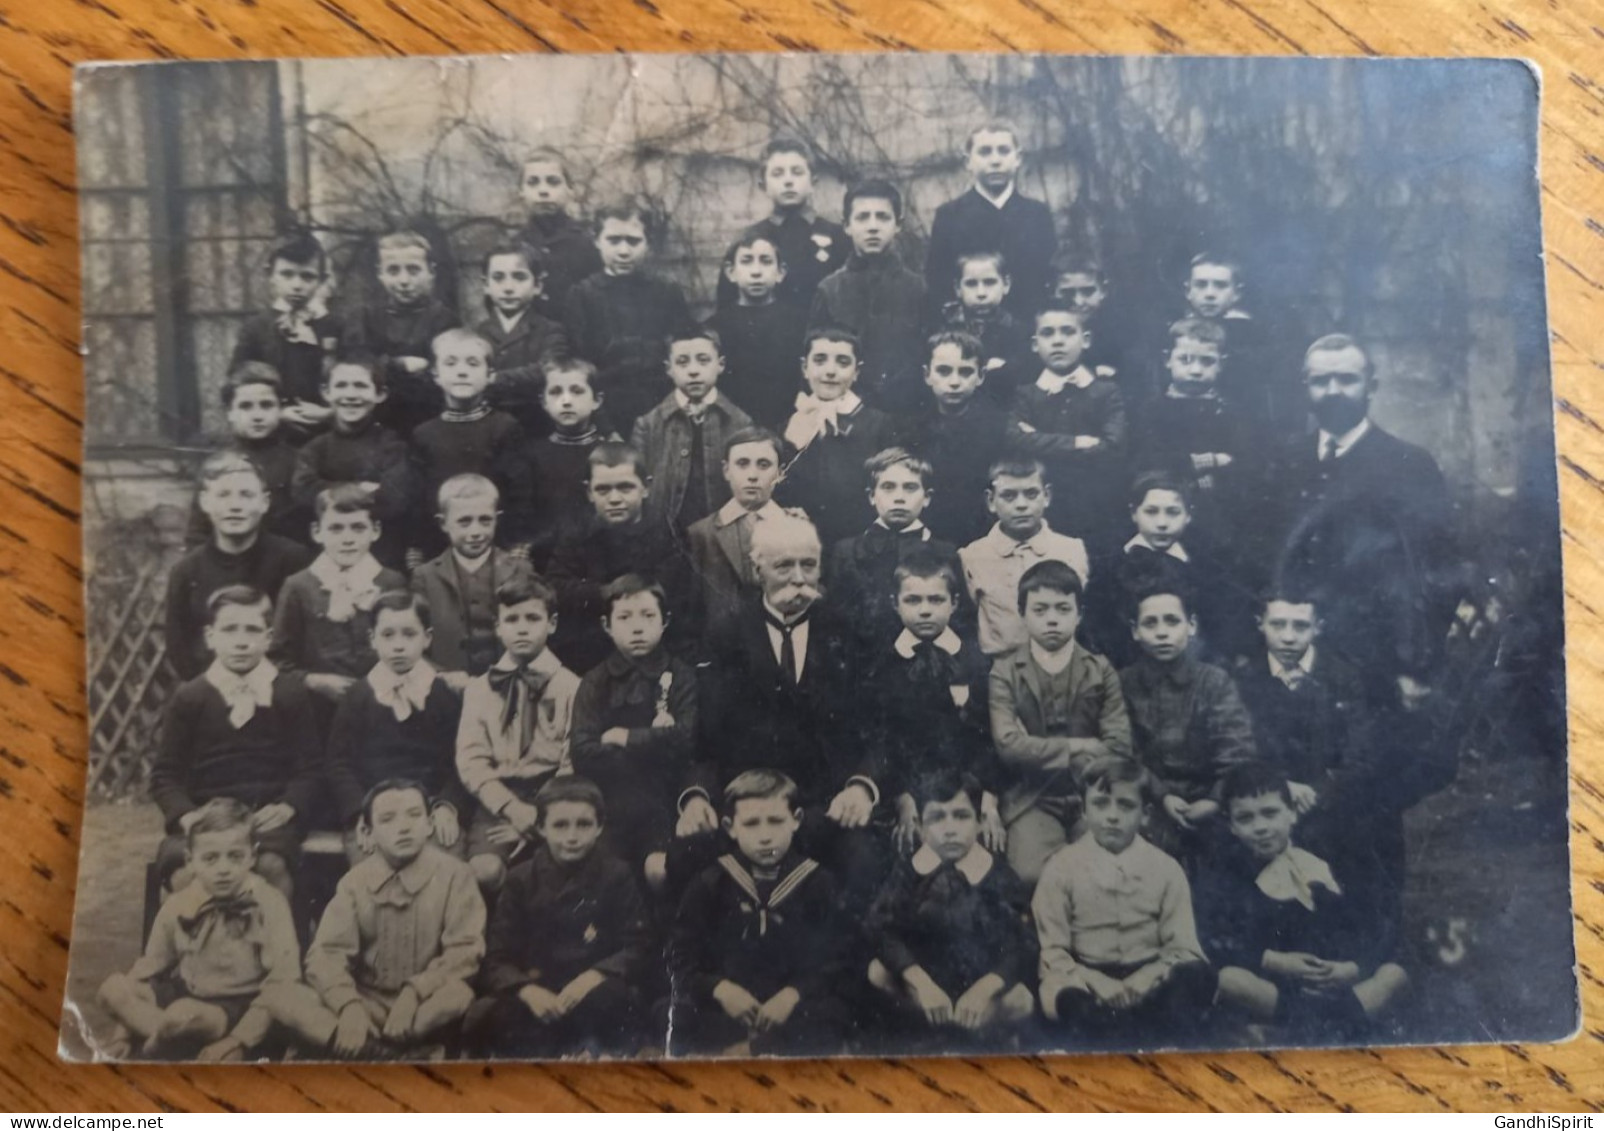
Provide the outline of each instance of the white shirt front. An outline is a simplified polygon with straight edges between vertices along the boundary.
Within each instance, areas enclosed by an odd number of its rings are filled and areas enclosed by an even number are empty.
[[[1340,459],[1367,433],[1371,426],[1368,416],[1350,431],[1337,436],[1322,429],[1318,431],[1317,458],[1324,460],[1331,441],[1335,438],[1335,448],[1329,458]]]
[[[1172,543],[1168,549],[1160,551],[1149,542],[1139,533],[1123,545],[1123,552],[1127,553],[1138,546],[1146,548],[1156,553],[1162,553],[1182,562],[1189,562],[1189,556],[1182,545],[1178,542]]]
[[[798,681],[802,679],[806,660],[810,626],[810,621],[805,620],[791,628],[791,635],[796,668],[796,677]],[[765,621],[776,665],[782,664],[782,651],[785,634],[771,621]],[[782,621],[787,619],[773,607],[765,597],[762,608],[775,620]]]

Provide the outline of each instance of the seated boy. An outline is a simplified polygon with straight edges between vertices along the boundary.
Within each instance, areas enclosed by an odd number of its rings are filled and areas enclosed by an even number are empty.
[[[673,836],[678,816],[678,799],[693,783],[693,761],[698,709],[697,676],[693,666],[668,654],[661,645],[669,614],[663,586],[641,574],[624,574],[601,588],[602,623],[615,651],[582,678],[574,700],[570,758],[575,772],[593,781],[610,800],[614,822],[608,838],[614,853],[639,877],[649,857],[663,853]],[[661,880],[663,861],[659,857],[644,875]]]
[[[944,538],[961,547],[982,536],[992,524],[983,493],[976,487],[985,481],[990,467],[1002,458],[1009,445],[1011,429],[1009,415],[978,394],[988,376],[983,366],[986,351],[979,340],[964,332],[944,331],[929,337],[924,381],[929,394],[906,428],[906,446],[930,464],[932,472],[926,522]]]
[[[492,343],[474,332],[461,328],[444,331],[431,342],[434,378],[444,398],[444,409],[438,416],[419,425],[410,436],[415,485],[420,500],[436,500],[440,486],[453,475],[474,474],[489,478],[505,491],[523,470],[516,463],[524,446],[523,430],[511,415],[491,407],[486,391],[498,377],[491,367]],[[446,540],[440,530],[419,513],[414,515],[407,561],[410,570],[441,549]]]
[[[684,552],[667,529],[646,507],[652,486],[638,450],[624,444],[608,441],[593,448],[589,457],[587,485],[593,512],[588,522],[570,527],[560,537],[549,563],[547,577],[556,590],[565,625],[553,644],[562,660],[572,671],[588,671],[612,654],[613,647],[602,624],[607,612],[601,589],[610,582],[627,574],[648,574],[659,578],[676,600],[668,606],[674,612],[691,583],[683,564]]]
[[[1216,978],[1199,944],[1188,879],[1178,863],[1139,834],[1151,806],[1152,781],[1143,767],[1127,758],[1111,757],[1094,761],[1083,773],[1083,796],[1087,835],[1056,853],[1044,869],[1031,904],[1040,942],[1040,999],[1044,1015],[1071,1038],[1070,1048],[1115,1047],[1128,1049],[1184,1044],[1198,1034],[1216,991]]]
[[[540,404],[552,423],[550,433],[529,438],[519,463],[523,473],[508,491],[509,537],[515,548],[524,547],[534,567],[544,569],[560,535],[572,527],[586,523],[593,512],[587,489],[589,453],[599,444],[619,437],[598,427],[597,416],[603,399],[596,390],[596,369],[588,361],[552,360],[545,365],[545,385]]]
[[[904,266],[893,247],[904,214],[901,193],[887,181],[868,180],[849,188],[843,201],[844,228],[853,245],[849,261],[819,284],[810,309],[809,327],[836,327],[852,331],[854,348],[853,373],[861,366],[866,393],[875,404],[888,411],[904,411],[917,402],[915,379],[926,312],[924,279]]]
[[[505,651],[485,675],[473,677],[466,688],[456,744],[456,763],[461,782],[477,801],[468,831],[469,861],[482,888],[494,892],[504,879],[506,865],[535,833],[539,814],[530,801],[546,780],[569,770],[569,743],[573,702],[580,681],[546,646],[557,622],[555,592],[543,579],[533,577],[504,582],[497,591],[497,636]]]
[[[1286,589],[1269,589],[1256,621],[1263,647],[1237,668],[1234,677],[1252,723],[1259,757],[1287,777],[1287,789],[1301,824],[1300,841],[1348,872],[1347,859],[1376,852],[1380,838],[1362,831],[1378,824],[1377,798],[1386,793],[1385,745],[1374,734],[1361,674],[1341,657],[1317,644],[1322,626],[1317,602],[1306,594]]]
[[[852,244],[842,227],[818,215],[813,206],[814,177],[812,153],[805,143],[793,138],[775,137],[764,148],[759,157],[759,186],[772,203],[771,215],[752,224],[737,241],[764,240],[771,245],[785,268],[784,276],[775,284],[775,297],[786,306],[806,313],[821,281],[845,265]],[[736,303],[741,281],[726,276],[719,281],[717,297],[721,312]],[[777,420],[761,420],[763,426],[777,428],[783,423],[783,413]]]
[[[866,924],[876,952],[867,972],[870,984],[890,997],[902,1022],[921,1020],[933,1030],[952,1035],[1004,1030],[1033,1016],[1036,1002],[1028,982],[1035,976],[1036,941],[1029,910],[1030,891],[1009,867],[980,844],[982,791],[978,781],[964,772],[948,769],[923,776],[914,788],[920,848],[909,857],[900,859],[875,900]]]
[[[1255,448],[1248,418],[1219,391],[1218,379],[1224,357],[1225,335],[1218,323],[1189,317],[1169,326],[1171,343],[1164,357],[1168,385],[1148,409],[1136,455],[1140,467],[1165,471],[1189,482],[1200,517],[1221,541],[1228,543],[1238,527],[1251,523],[1253,459]]]
[[[716,331],[690,326],[672,331],[666,340],[665,363],[674,391],[634,423],[630,444],[643,458],[652,493],[647,505],[655,520],[677,534],[730,499],[729,489],[719,472],[725,440],[734,433],[752,426],[752,419],[718,387],[724,367],[722,343]]]
[[[926,262],[926,280],[931,296],[951,295],[958,272],[958,258],[968,252],[999,251],[1011,268],[1012,284],[1007,306],[1017,319],[1027,322],[1045,296],[1050,282],[1050,265],[1056,249],[1056,235],[1051,211],[1044,202],[1027,197],[1019,190],[1018,175],[1023,161],[1019,130],[1012,122],[999,119],[985,122],[968,133],[964,154],[966,167],[973,180],[969,190],[938,207],[932,224]]]
[[[150,795],[163,813],[167,835],[157,853],[157,871],[175,889],[188,885],[188,875],[175,875],[185,863],[186,833],[203,805],[214,798],[230,798],[249,806],[255,849],[254,870],[288,897],[301,840],[318,788],[317,758],[320,749],[312,701],[300,677],[280,670],[267,659],[272,604],[261,591],[234,584],[213,592],[208,599],[204,643],[214,659],[204,673],[180,685],[166,705],[161,740],[150,774]]]
[[[373,852],[341,878],[306,955],[306,982],[270,986],[259,999],[275,1019],[310,1044],[316,1052],[349,1059],[400,1058],[437,1059],[444,1055],[441,1042],[468,1011],[485,945],[486,908],[468,865],[439,848],[432,839],[428,796],[417,782],[392,779],[375,784],[363,801],[361,830]]]
[[[679,285],[641,271],[656,236],[656,217],[643,201],[631,198],[599,208],[591,219],[597,248],[600,253],[602,270],[577,283],[567,294],[564,321],[568,342],[576,355],[596,365],[598,376],[597,391],[606,397],[606,414],[611,427],[627,436],[637,420],[670,391],[663,372],[661,343],[674,331],[693,322]]]
[[[331,411],[321,396],[325,370],[342,338],[342,319],[328,311],[328,272],[325,252],[315,235],[304,233],[280,239],[268,255],[268,285],[271,307],[244,320],[229,363],[230,374],[253,362],[267,365],[277,373],[282,384],[283,422],[294,437],[303,440],[327,424]]]
[[[436,844],[457,856],[466,856],[460,826],[470,813],[471,801],[458,779],[453,751],[460,720],[461,700],[424,655],[431,642],[431,609],[425,600],[412,592],[394,590],[383,593],[374,603],[371,642],[378,659],[370,671],[352,686],[335,713],[327,746],[328,784],[341,828],[353,831],[346,848],[354,866],[363,856],[354,835],[367,791],[383,780],[400,778],[422,784],[431,798],[431,834]]]
[[[1100,377],[1080,359],[1090,340],[1083,316],[1070,311],[1064,303],[1052,301],[1036,314],[1032,342],[1040,368],[1033,382],[1019,387],[1014,402],[1014,448],[1043,461],[1049,480],[1075,487],[1058,494],[1050,515],[1057,528],[1089,542],[1101,552],[1110,539],[1124,467],[1127,424],[1121,391],[1111,379]]]
[[[542,842],[528,859],[511,868],[490,920],[480,997],[464,1025],[469,1042],[479,1056],[520,1058],[558,1058],[579,1053],[633,1055],[638,1049],[637,997],[650,943],[648,911],[634,874],[601,843],[610,823],[602,791],[587,779],[570,775],[550,780],[532,799],[541,816],[536,830]]]
[[[378,300],[361,307],[346,328],[341,355],[370,355],[381,359],[390,396],[382,412],[387,423],[403,436],[440,411],[440,394],[430,379],[432,342],[441,333],[461,324],[454,306],[436,297],[437,265],[434,246],[419,232],[403,230],[385,233],[376,243],[376,274],[382,292]]]
[[[1080,803],[1084,770],[1091,761],[1107,755],[1130,757],[1131,731],[1117,673],[1107,661],[1076,643],[1082,591],[1079,575],[1063,562],[1043,561],[1028,568],[1019,582],[1017,602],[1029,642],[996,659],[991,670],[988,690],[991,731],[1002,766],[1001,816],[1007,833],[1008,862],[1024,881],[1034,883],[1051,855],[1071,839],[1081,820]]]
[[[194,811],[186,831],[185,865],[193,879],[162,903],[141,957],[127,973],[112,973],[99,989],[99,1002],[117,1020],[120,1030],[104,1050],[111,1058],[175,1056],[208,1060],[241,1060],[266,1037],[272,1019],[255,1001],[264,984],[300,980],[300,953],[291,910],[283,894],[253,872],[255,854],[252,811],[238,801],[217,796]]]
[[[1230,676],[1222,669],[1195,659],[1188,649],[1197,626],[1187,595],[1170,585],[1140,595],[1133,609],[1132,632],[1142,655],[1119,674],[1129,714],[1136,757],[1152,774],[1159,807],[1148,827],[1154,842],[1190,866],[1207,840],[1218,840],[1219,782],[1226,769],[1256,756],[1251,722]]]
[[[542,434],[551,426],[541,409],[545,363],[566,356],[567,346],[561,325],[538,309],[547,278],[546,263],[540,253],[522,242],[502,242],[487,252],[483,265],[484,303],[487,313],[474,330],[493,346],[489,365],[495,377],[491,400],[514,416],[527,433]]]
[[[827,546],[856,533],[860,521],[863,468],[871,456],[895,444],[893,418],[864,402],[853,389],[861,371],[861,349],[859,337],[846,329],[815,326],[806,335],[801,373],[809,391],[797,395],[795,411],[786,426],[784,475],[779,491],[782,503],[804,509],[816,524]]]
[[[1055,532],[1043,517],[1052,500],[1052,491],[1039,460],[1004,457],[987,469],[986,507],[997,520],[990,532],[959,550],[967,589],[978,610],[980,648],[987,656],[997,656],[1025,644],[1028,636],[1018,610],[1019,581],[1030,566],[1044,560],[1059,561],[1076,571],[1083,587],[1090,574],[1085,545],[1078,539]]]
[[[1030,329],[1003,306],[1012,286],[1006,262],[1000,251],[969,251],[957,257],[956,298],[944,305],[937,325],[942,329],[970,334],[982,343],[982,365],[985,379],[984,396],[997,407],[1008,408],[1021,381],[1028,380],[1033,360]]]
[[[837,996],[853,928],[839,916],[836,880],[815,860],[794,851],[792,843],[802,819],[796,784],[782,773],[754,768],[735,777],[724,789],[722,826],[734,847],[690,881],[682,899],[670,941],[671,1051],[678,1053],[825,1055],[840,1049],[851,1015],[846,1003]]]
[[[220,589],[243,585],[270,596],[277,594],[288,577],[305,567],[313,555],[301,544],[262,530],[271,501],[260,468],[242,452],[227,451],[210,454],[201,466],[196,504],[209,526],[208,542],[179,558],[168,575],[164,624],[166,656],[181,679],[191,679],[204,672],[212,657],[204,638],[210,596]]]
[[[1209,949],[1219,966],[1220,1002],[1242,1010],[1255,1020],[1285,1026],[1285,1039],[1303,1045],[1362,1041],[1407,984],[1407,972],[1392,959],[1398,930],[1360,875],[1336,873],[1325,860],[1293,842],[1300,812],[1287,777],[1266,763],[1249,763],[1234,767],[1223,779],[1221,797],[1236,850],[1208,860],[1197,888],[1198,913]]]
[[[962,597],[957,568],[946,556],[918,550],[896,565],[887,588],[900,631],[866,656],[861,666],[863,691],[870,707],[868,742],[877,753],[876,782],[895,803],[897,814],[895,839],[902,854],[912,853],[919,843],[918,805],[910,789],[921,776],[941,769],[973,775],[987,789],[978,810],[983,820],[982,837],[988,847],[1000,849],[1004,841],[996,796],[998,769],[990,736],[988,706],[988,663],[976,646],[953,630],[951,623]]]
[[[373,494],[374,517],[387,526],[374,554],[394,569],[404,565],[405,535],[415,494],[408,446],[401,436],[377,422],[376,412],[388,397],[382,366],[368,358],[347,358],[333,364],[325,381],[324,394],[334,412],[332,428],[308,441],[300,450],[294,473],[293,488],[295,504],[310,514],[320,493],[337,484],[365,484]]]
[[[921,518],[930,497],[931,465],[902,448],[893,446],[873,454],[862,466],[868,478],[865,491],[877,517],[863,534],[834,543],[824,577],[835,608],[852,623],[864,651],[873,651],[891,641],[901,627],[895,609],[886,597],[893,592],[892,573],[912,555],[927,555],[950,561],[955,578],[960,569],[955,546],[934,537]]]
[[[263,362],[246,362],[232,370],[220,393],[230,434],[225,450],[240,452],[253,462],[261,474],[269,507],[263,525],[264,531],[295,542],[306,541],[307,516],[295,505],[292,484],[298,450],[289,437],[289,431],[283,420],[284,399],[279,373]],[[200,545],[212,539],[212,527],[196,501],[186,539],[188,546]]]
[[[523,161],[520,180],[520,196],[528,218],[516,239],[538,253],[545,263],[545,277],[539,301],[544,314],[560,320],[568,292],[574,284],[602,269],[601,259],[589,228],[570,213],[575,191],[566,160],[557,150],[542,148],[531,152]]]
[[[466,686],[467,677],[483,674],[501,653],[496,636],[495,592],[503,582],[532,576],[529,563],[494,545],[501,518],[500,495],[494,482],[477,474],[454,475],[439,486],[436,519],[450,546],[438,557],[419,565],[412,573],[411,588],[426,600],[434,618],[428,656],[449,685],[459,692]]]
[[[323,550],[310,566],[287,579],[279,596],[270,656],[287,670],[304,674],[307,689],[335,705],[378,661],[371,642],[372,610],[380,592],[408,587],[405,576],[381,565],[371,552],[380,534],[373,493],[364,484],[346,483],[330,487],[318,493],[312,537]]]
[[[1083,640],[1120,668],[1134,662],[1140,653],[1129,627],[1137,598],[1157,588],[1181,587],[1195,598],[1200,634],[1192,645],[1201,658],[1228,660],[1244,649],[1250,624],[1251,592],[1237,575],[1239,571],[1225,569],[1210,550],[1187,536],[1192,524],[1191,495],[1187,480],[1159,471],[1138,474],[1127,498],[1134,535],[1092,567],[1096,579],[1087,590],[1087,613]]]
[[[727,254],[721,279],[721,296],[726,283],[735,295],[706,321],[707,328],[719,334],[727,363],[721,387],[763,427],[782,429],[793,408],[798,386],[795,363],[802,354],[808,315],[807,304],[796,297],[784,301],[778,296],[783,285],[790,281],[789,262],[771,237],[750,233],[738,239]],[[803,261],[816,265],[813,252],[806,252]],[[804,288],[810,302],[815,283]],[[846,238],[842,234],[840,256],[844,257]]]
[[[717,510],[692,524],[685,534],[691,568],[698,581],[694,620],[702,624],[704,636],[714,635],[738,615],[746,598],[756,592],[756,576],[750,554],[752,530],[757,523],[788,513],[772,499],[781,474],[781,441],[766,429],[752,428],[729,435],[724,446],[722,472],[732,497]]]

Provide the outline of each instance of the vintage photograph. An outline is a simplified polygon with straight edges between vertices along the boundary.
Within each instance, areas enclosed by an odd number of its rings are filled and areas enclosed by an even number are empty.
[[[1570,900],[1561,557],[1536,155],[1539,76],[1521,61],[806,54],[490,57],[87,65],[76,74],[86,431],[83,505],[90,769],[61,1053],[71,1060],[428,1060],[990,1054],[1563,1040],[1579,1026]]]

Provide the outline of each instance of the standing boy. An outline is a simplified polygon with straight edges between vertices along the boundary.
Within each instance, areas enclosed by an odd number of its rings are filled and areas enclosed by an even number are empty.
[[[493,346],[489,366],[495,377],[494,401],[513,414],[525,430],[540,435],[551,427],[540,406],[546,362],[565,356],[567,348],[561,324],[539,310],[548,274],[543,257],[527,244],[507,241],[492,248],[485,257],[483,268],[484,303],[488,314],[474,329]]]
[[[282,383],[277,372],[264,362],[246,362],[232,370],[220,393],[230,434],[227,449],[245,454],[261,473],[269,507],[262,529],[283,538],[304,542],[306,535],[306,516],[295,506],[292,485],[298,451],[284,418],[285,403]],[[211,524],[198,505],[193,509],[187,540],[192,545],[204,543],[212,534]]]
[[[1021,382],[1028,379],[1031,368],[1031,334],[1028,324],[1018,319],[1003,305],[1011,289],[1011,280],[1006,262],[1001,253],[994,251],[973,251],[958,256],[955,286],[956,298],[944,306],[937,325],[945,329],[971,334],[982,343],[986,395],[996,406],[1007,407],[1012,403],[1014,392]]]
[[[524,547],[535,568],[544,568],[561,534],[588,519],[592,511],[586,487],[590,453],[600,443],[619,438],[600,429],[596,420],[603,400],[596,390],[597,371],[589,362],[573,359],[549,361],[545,367],[545,387],[540,401],[552,424],[551,433],[530,438],[518,463],[523,471],[508,493],[509,536],[515,546]]]
[[[759,184],[772,203],[772,214],[750,226],[736,242],[761,239],[769,242],[786,269],[776,288],[776,298],[790,306],[807,312],[819,283],[846,263],[851,244],[843,228],[819,216],[813,206],[813,157],[805,144],[795,139],[775,138],[766,145],[759,158]],[[718,299],[720,310],[730,306],[742,284],[738,278],[720,280]],[[764,421],[765,426],[778,427],[778,421]]]
[[[1028,320],[1046,295],[1050,281],[1050,265],[1058,244],[1049,206],[1018,191],[1017,179],[1022,160],[1018,129],[1010,122],[992,119],[971,131],[966,141],[965,162],[973,181],[970,190],[936,209],[926,261],[926,279],[929,295],[944,297],[953,293],[960,255],[972,252],[1000,252],[1009,266],[1012,284],[1006,306],[1017,319]]]
[[[736,241],[727,256],[720,282],[728,281],[735,293],[735,301],[723,305],[705,322],[709,330],[719,333],[726,364],[721,387],[763,427],[780,430],[791,413],[799,386],[796,376],[797,359],[801,358],[809,308],[795,298],[785,302],[778,297],[779,287],[789,276],[788,265],[773,238],[760,234],[747,234]],[[810,301],[814,286],[806,288]]]
[[[544,261],[546,270],[541,296],[543,312],[553,318],[561,318],[569,290],[577,283],[602,269],[602,263],[591,232],[572,213],[574,187],[566,159],[557,150],[542,148],[531,152],[523,162],[519,184],[520,197],[527,213],[527,220],[517,240],[536,251]]]
[[[343,335],[343,322],[327,308],[328,271],[325,252],[316,237],[307,232],[276,241],[268,256],[269,309],[251,316],[243,323],[228,367],[231,374],[250,362],[269,365],[279,376],[282,386],[284,424],[301,440],[327,425],[331,412],[321,396],[325,372]]]

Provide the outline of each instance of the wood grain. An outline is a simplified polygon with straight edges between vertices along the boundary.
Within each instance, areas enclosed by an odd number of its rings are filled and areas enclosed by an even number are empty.
[[[1439,0],[1371,6],[1348,0],[913,0],[41,0],[0,3],[0,446],[0,858],[0,1104],[14,1110],[531,1109],[1446,1109],[1600,1110],[1604,1102],[1604,733],[1604,596],[1604,189],[1604,4],[1507,0],[1495,6]],[[82,408],[70,65],[91,59],[544,51],[908,50],[1529,56],[1544,68],[1542,159],[1567,566],[1576,926],[1586,1013],[1583,1035],[1566,1045],[1279,1054],[657,1066],[167,1069],[62,1066],[55,1058],[86,770],[79,531],[79,466]]]

